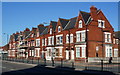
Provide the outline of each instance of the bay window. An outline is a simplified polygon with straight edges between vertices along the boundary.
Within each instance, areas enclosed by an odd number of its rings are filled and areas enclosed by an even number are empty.
[[[76,42],[84,42],[86,38],[85,30],[83,31],[77,31],[76,34]]]

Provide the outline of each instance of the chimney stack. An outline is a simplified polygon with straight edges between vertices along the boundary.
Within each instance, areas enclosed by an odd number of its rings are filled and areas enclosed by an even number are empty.
[[[44,25],[43,24],[39,24],[38,27],[44,27]]]
[[[93,19],[93,20],[97,20],[97,8],[95,6],[91,6],[90,8],[90,12],[91,16]]]

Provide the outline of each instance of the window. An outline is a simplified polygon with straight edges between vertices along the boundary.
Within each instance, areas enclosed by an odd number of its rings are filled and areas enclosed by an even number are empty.
[[[77,33],[76,37],[77,35],[77,37],[76,41],[79,42],[80,40],[80,33]]]
[[[80,47],[76,47],[76,57],[80,57]]]
[[[47,44],[47,39],[45,37],[45,47]]]
[[[105,28],[105,21],[102,20],[98,20],[98,27],[103,28]]]
[[[112,57],[112,46],[107,45],[105,46],[106,50],[106,57]]]
[[[107,43],[111,43],[111,33],[107,32],[105,32],[105,42]]]
[[[76,42],[81,42],[85,41],[86,36],[85,33],[86,32],[78,32],[77,34],[76,32],[77,39],[76,37]]]
[[[48,37],[48,45],[51,45],[51,37]]]
[[[54,37],[52,36],[50,37],[48,37],[48,45],[54,45]]]
[[[42,39],[42,46],[46,45],[45,44],[45,39]]]
[[[66,43],[69,43],[69,35],[67,33],[66,38]]]
[[[58,26],[58,32],[61,32],[61,28],[62,27]]]
[[[52,38],[52,45],[54,45],[54,35]]]
[[[62,36],[60,36],[60,44],[62,44],[63,40]]]
[[[52,28],[50,28],[50,34],[52,34]]]
[[[85,41],[85,32],[82,32],[81,35],[81,41]]]
[[[85,57],[86,53],[85,52],[85,47],[82,47],[82,57]]]
[[[39,32],[37,32],[37,37],[39,37]]]
[[[58,38],[60,37],[55,37],[57,38],[56,41],[57,39],[56,43],[59,44],[60,39]]]
[[[47,51],[47,56],[51,56],[51,50],[49,48]]]
[[[61,36],[56,36],[56,44],[62,44],[63,42],[63,37]]]
[[[70,43],[73,43],[73,34],[70,34]]]
[[[62,48],[58,49],[60,50],[59,53],[60,51],[60,56],[62,56]]]
[[[56,51],[55,55],[58,56],[59,56],[59,49],[56,49]]]
[[[118,57],[118,49],[114,49],[114,57]]]
[[[40,39],[36,39],[36,46],[40,46]]]
[[[79,27],[77,28],[82,28],[82,20],[80,20],[79,23]]]
[[[119,44],[119,40],[117,39],[115,39],[115,43],[118,44]]]

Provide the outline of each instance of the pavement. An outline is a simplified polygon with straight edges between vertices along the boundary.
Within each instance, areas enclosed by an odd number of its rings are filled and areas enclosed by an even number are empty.
[[[6,61],[2,61],[2,66],[0,66],[2,69],[2,75],[19,75],[20,74],[25,75],[29,74],[30,75],[49,75],[47,74],[52,75],[60,74],[63,75],[69,74],[78,75],[106,75],[104,74],[113,75],[118,75],[108,71],[103,71],[89,70],[78,70],[74,68],[67,67],[53,66],[55,67],[51,66],[42,65],[32,64],[22,63],[18,62]]]

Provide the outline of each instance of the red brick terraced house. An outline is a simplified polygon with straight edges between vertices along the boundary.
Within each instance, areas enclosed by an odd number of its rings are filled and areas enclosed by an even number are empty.
[[[15,33],[13,33],[10,37],[9,46],[8,53],[8,57],[13,58],[17,56],[16,53],[17,55],[18,48],[18,46],[17,48],[19,41],[18,43],[18,39],[19,33],[17,32]]]
[[[18,42],[19,42],[17,51],[18,53],[17,54],[17,58],[27,58],[28,56],[28,52],[26,52],[29,46],[28,39],[29,38],[30,38],[29,34],[30,36],[30,30],[31,29],[27,28],[22,32],[21,30],[18,37]]]
[[[18,36],[18,40],[14,40],[15,38],[16,37],[12,38],[15,34],[11,35],[10,41],[9,44],[9,57],[15,57],[17,54],[14,53],[16,52],[20,53],[19,57],[21,56],[27,58],[42,59],[46,58],[46,60],[52,60],[52,58],[55,60],[61,60],[61,59],[65,60],[82,61],[86,62],[86,61],[90,62],[95,60],[93,59],[103,58],[116,57],[120,57],[119,43],[120,39],[119,37],[116,37],[116,35],[114,31],[114,29],[105,16],[102,11],[93,6],[90,7],[90,12],[79,11],[79,12],[78,16],[73,18],[67,19],[60,18],[59,17],[58,22],[52,21],[50,21],[50,25],[46,26],[45,26],[42,24],[38,25],[37,28],[32,28],[31,32],[27,27],[23,32],[17,33],[16,34]],[[13,47],[14,44],[18,45],[17,48]],[[13,51],[13,53],[10,52]],[[19,37],[18,35],[19,33]]]

